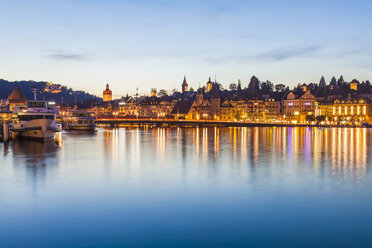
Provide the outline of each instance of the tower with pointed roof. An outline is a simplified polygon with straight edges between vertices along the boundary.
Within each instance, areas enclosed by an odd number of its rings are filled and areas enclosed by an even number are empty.
[[[103,101],[106,102],[112,101],[112,92],[109,88],[109,83],[108,85],[107,83],[106,88],[103,92]]]
[[[210,102],[211,104],[211,111],[210,115],[212,118],[213,119],[219,119],[220,113],[220,100],[219,91],[219,87],[217,83],[213,83],[212,86]]]
[[[10,111],[14,111],[12,110],[16,107],[26,107],[27,105],[27,100],[22,91],[20,87],[18,85],[12,92],[9,96],[8,98]]]
[[[186,80],[186,76],[184,76],[184,79],[182,85],[182,93],[188,92],[188,85]]]
[[[207,86],[206,89],[207,87],[206,91],[207,93],[211,91],[213,87],[213,82],[211,81],[211,77],[209,77],[209,79],[206,86]]]

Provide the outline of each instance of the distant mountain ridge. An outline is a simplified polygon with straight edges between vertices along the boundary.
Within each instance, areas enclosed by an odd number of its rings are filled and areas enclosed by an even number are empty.
[[[0,78],[0,99],[7,99],[13,90],[18,86],[21,88],[27,100],[33,100],[33,95],[32,88],[37,88],[37,96],[38,100],[54,101],[58,103],[71,103],[69,104],[79,103],[83,102],[89,99],[99,100],[100,102],[101,98],[88,93],[84,91],[75,91],[72,89],[62,85],[57,84],[53,84],[46,82],[40,81],[38,82],[30,80],[31,81],[8,81]]]

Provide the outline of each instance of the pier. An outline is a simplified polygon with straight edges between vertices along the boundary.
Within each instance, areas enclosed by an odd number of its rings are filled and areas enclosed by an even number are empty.
[[[4,142],[5,143],[9,141],[11,136],[10,135],[9,124],[7,123],[0,123],[0,142]]]

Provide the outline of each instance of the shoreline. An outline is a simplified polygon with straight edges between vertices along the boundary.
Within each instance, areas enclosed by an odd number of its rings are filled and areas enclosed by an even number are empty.
[[[278,123],[266,123],[244,122],[232,122],[210,121],[194,121],[184,120],[180,121],[170,120],[146,119],[130,119],[125,120],[121,119],[122,120],[97,120],[97,124],[102,125],[108,125],[113,127],[126,126],[145,126],[168,127],[309,127],[332,128],[372,128],[369,126],[356,126],[334,125],[307,124]]]

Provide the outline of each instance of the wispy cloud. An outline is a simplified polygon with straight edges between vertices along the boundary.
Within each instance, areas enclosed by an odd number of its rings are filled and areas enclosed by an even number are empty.
[[[266,60],[279,61],[292,58],[299,57],[305,57],[316,56],[317,54],[322,48],[321,46],[308,46],[304,47],[286,47],[273,50],[259,54],[254,57],[259,58]]]
[[[319,56],[322,54],[318,53],[324,48],[321,46],[307,46],[305,47],[285,47],[281,48],[258,53],[234,55],[230,55],[215,57],[209,57],[202,60],[208,63],[217,64],[226,62],[230,62],[241,63],[253,61],[258,62],[256,61],[269,62],[276,62],[296,58]]]
[[[67,51],[61,50],[52,50],[54,51],[50,51],[45,57],[52,60],[58,60],[62,61],[66,60],[75,61],[82,61],[87,59],[87,57],[85,55],[76,53],[72,53]]]

